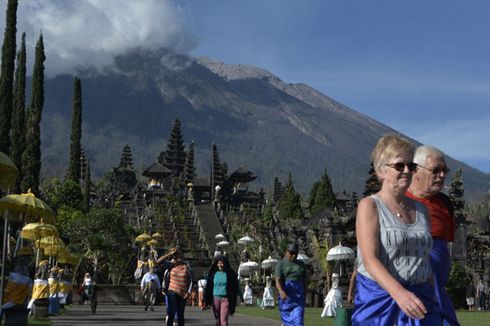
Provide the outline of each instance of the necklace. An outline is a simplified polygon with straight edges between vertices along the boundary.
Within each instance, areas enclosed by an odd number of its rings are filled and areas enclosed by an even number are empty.
[[[397,210],[396,213],[397,218],[402,218],[403,216],[401,212],[402,211],[405,209],[406,205],[404,202],[400,202],[399,204],[400,210]]]

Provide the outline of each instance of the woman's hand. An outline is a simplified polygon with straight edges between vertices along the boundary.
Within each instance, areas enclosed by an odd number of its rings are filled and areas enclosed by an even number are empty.
[[[420,299],[413,293],[407,290],[405,290],[400,293],[394,299],[400,308],[405,314],[411,318],[418,319],[423,319],[427,313],[427,309]]]
[[[287,295],[286,295],[285,291],[279,291],[279,294],[282,300],[286,300],[287,299]]]

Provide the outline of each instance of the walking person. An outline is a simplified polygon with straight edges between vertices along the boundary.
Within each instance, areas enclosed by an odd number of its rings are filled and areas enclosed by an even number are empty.
[[[204,310],[205,306],[205,302],[204,298],[205,294],[205,288],[206,290],[208,276],[207,272],[204,272],[201,278],[202,279],[199,279],[197,284],[198,286],[198,305],[201,310]]]
[[[243,303],[243,298],[241,294],[236,272],[233,271],[226,256],[221,255],[217,257],[211,266],[208,275],[208,281],[205,290],[205,307],[213,306],[212,307],[217,326],[228,326],[228,315],[234,315],[237,301],[237,297],[239,297]]]
[[[459,325],[454,308],[445,289],[451,267],[451,261],[448,247],[448,243],[454,241],[455,227],[454,209],[449,197],[441,192],[444,186],[444,182],[449,170],[446,163],[444,154],[436,148],[431,146],[420,146],[415,151],[413,162],[417,164],[416,170],[414,171],[411,183],[406,195],[411,198],[423,204],[428,208],[431,224],[431,233],[433,241],[433,245],[430,254],[430,261],[434,279],[434,286],[436,296],[443,320],[443,326],[455,326]]]
[[[486,298],[488,289],[484,283],[482,278],[480,278],[479,282],[476,288],[477,293],[476,298],[477,296],[478,305],[478,309],[479,311],[484,310],[486,310]]]
[[[275,281],[279,296],[278,301],[279,310],[282,322],[284,326],[304,326],[304,311],[306,303],[306,269],[305,264],[297,259],[299,248],[298,243],[290,243],[287,247],[284,258],[276,265],[275,276]]]
[[[156,299],[157,291],[161,290],[161,283],[158,276],[155,272],[154,266],[150,267],[148,272],[144,274],[142,278],[140,287],[141,287],[143,301],[145,306],[144,310],[147,311],[149,306],[151,311],[154,311],[154,306]]]
[[[177,316],[178,322],[178,326],[182,326],[185,325],[184,320],[184,314],[186,302],[191,293],[193,286],[192,274],[187,264],[183,260],[183,253],[179,248],[174,251],[174,265],[165,271],[164,280],[164,292],[167,298],[167,313],[166,326],[173,326],[175,317]]]
[[[466,302],[468,306],[468,310],[471,311],[475,311],[475,294],[476,290],[473,284],[473,280],[470,279],[466,288]]]
[[[430,283],[432,276],[429,253],[432,247],[429,216],[425,206],[405,195],[417,165],[413,162],[414,148],[408,140],[397,135],[392,134],[381,137],[372,153],[372,160],[376,174],[382,185],[381,190],[374,195],[362,199],[358,205],[356,225],[356,233],[358,244],[358,263],[357,267],[355,304],[351,325],[441,325],[442,322],[438,305],[434,298],[434,290]]]

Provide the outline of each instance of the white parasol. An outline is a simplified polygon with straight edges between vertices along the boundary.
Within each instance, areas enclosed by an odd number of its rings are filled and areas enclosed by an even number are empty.
[[[297,256],[297,260],[299,260],[306,264],[308,264],[310,261],[310,257],[303,253],[299,253]]]
[[[250,261],[251,260],[248,261],[240,264],[240,265],[238,269],[240,275],[243,276],[247,276],[249,275],[256,270],[259,266],[260,265],[256,262]]]
[[[221,233],[217,234],[216,233],[215,238],[216,240],[220,240],[220,241],[225,239],[225,236]]]
[[[344,246],[340,243],[336,246],[330,249],[327,254],[326,260],[329,261],[333,261],[331,260],[337,261],[346,260],[355,258],[355,253],[351,248]],[[342,276],[342,263],[340,263],[340,276]]]
[[[263,261],[262,261],[261,265],[262,269],[271,269],[275,267],[275,266],[278,262],[278,260],[269,256],[268,258]]]
[[[237,241],[239,245],[240,244],[246,244],[254,242],[254,239],[247,235],[241,238]]]
[[[230,245],[231,244],[227,241],[224,240],[219,242],[218,241],[217,246],[222,247]]]
[[[341,243],[340,244],[332,248],[328,251],[326,259],[327,261],[336,260],[343,260],[352,259],[356,256],[354,252],[351,248],[344,246],[343,247]]]

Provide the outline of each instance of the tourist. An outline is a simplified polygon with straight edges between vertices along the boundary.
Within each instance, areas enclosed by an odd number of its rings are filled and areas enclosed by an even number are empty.
[[[430,283],[432,276],[429,255],[432,245],[427,207],[405,195],[417,166],[413,161],[414,148],[408,140],[392,134],[383,136],[378,142],[372,154],[374,169],[382,185],[379,192],[360,201],[357,212],[356,233],[358,244],[358,264],[357,268],[355,305],[351,325],[440,325],[442,321],[437,303],[434,299],[434,290]]]
[[[84,304],[86,300],[94,300],[95,291],[94,290],[95,283],[90,273],[87,272],[84,277],[83,281],[81,285],[82,291],[80,300],[80,304]]]
[[[145,306],[144,310],[147,311],[149,306],[151,311],[155,311],[153,307],[156,301],[157,291],[161,289],[161,283],[158,277],[159,276],[155,273],[155,269],[152,265],[147,273],[146,272],[141,281],[140,287],[141,287],[143,301]]]
[[[275,274],[275,281],[279,296],[278,301],[279,310],[282,322],[284,326],[304,326],[304,312],[306,301],[306,297],[305,293],[306,287],[306,268],[303,262],[298,260],[297,257],[299,251],[299,247],[297,243],[290,243],[287,247],[284,258],[276,265]]]
[[[445,290],[451,266],[451,261],[448,246],[448,242],[454,242],[455,226],[454,211],[451,202],[447,196],[441,192],[444,186],[445,179],[449,170],[446,163],[444,155],[440,150],[430,146],[421,146],[416,149],[414,156],[414,162],[418,165],[413,174],[411,184],[405,195],[422,203],[428,208],[431,224],[431,233],[433,240],[433,245],[430,254],[430,259],[433,275],[435,292],[443,320],[443,325],[459,325],[454,308]]]
[[[482,278],[480,278],[479,282],[476,288],[477,293],[476,296],[478,303],[478,310],[486,310],[486,298],[488,289],[484,283]]]
[[[466,288],[466,302],[468,306],[468,310],[471,311],[475,311],[474,307],[475,305],[475,294],[476,290],[474,286],[473,281],[470,279]]]
[[[167,303],[167,326],[173,326],[175,317],[177,316],[179,326],[184,325],[184,314],[186,302],[192,291],[193,285],[192,273],[188,266],[183,260],[183,253],[179,248],[174,251],[174,265],[165,271],[164,280],[164,294],[166,295]]]
[[[217,326],[228,326],[228,315],[233,315],[235,311],[237,296],[239,296],[243,302],[243,298],[240,291],[237,275],[232,269],[226,256],[219,256],[213,263],[210,268],[208,274],[208,281],[205,290],[205,307],[213,306],[212,307]]]
[[[205,291],[207,284],[208,275],[207,272],[204,272],[201,278],[202,279],[199,279],[197,284],[198,286],[198,305],[201,310],[204,310],[205,306],[204,295],[205,295]]]

